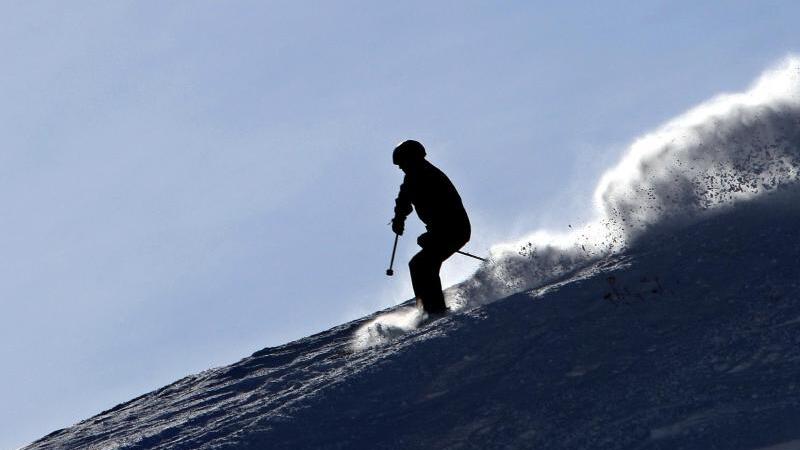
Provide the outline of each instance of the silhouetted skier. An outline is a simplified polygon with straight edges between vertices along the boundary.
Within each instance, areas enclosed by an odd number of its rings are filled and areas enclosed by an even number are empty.
[[[415,295],[429,314],[444,314],[446,310],[439,273],[442,263],[467,243],[470,239],[471,229],[468,217],[456,188],[445,174],[425,159],[426,153],[421,143],[408,139],[395,148],[393,154],[393,163],[406,173],[397,198],[392,223],[392,230],[399,235],[403,235],[405,219],[415,207],[418,217],[426,226],[427,231],[418,237],[417,242],[422,249],[410,260],[409,265],[413,288]]]

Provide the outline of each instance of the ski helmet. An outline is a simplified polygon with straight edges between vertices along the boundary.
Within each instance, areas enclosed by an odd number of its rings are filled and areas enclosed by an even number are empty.
[[[421,143],[414,140],[406,140],[400,144],[394,149],[392,158],[395,165],[398,165],[402,162],[423,159],[426,155],[425,149]]]

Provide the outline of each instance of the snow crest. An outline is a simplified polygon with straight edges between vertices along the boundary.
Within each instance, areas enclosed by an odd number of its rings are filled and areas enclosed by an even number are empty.
[[[553,280],[592,261],[619,251],[656,228],[662,229],[693,222],[739,201],[752,200],[781,187],[797,183],[800,166],[800,57],[792,55],[764,73],[743,93],[723,94],[701,104],[634,141],[620,162],[601,177],[594,195],[594,219],[568,233],[555,233],[544,230],[534,232],[518,242],[498,244],[492,248],[490,261],[482,266],[471,278],[447,290],[446,295],[450,307],[455,309],[487,303],[519,291],[531,289]]]

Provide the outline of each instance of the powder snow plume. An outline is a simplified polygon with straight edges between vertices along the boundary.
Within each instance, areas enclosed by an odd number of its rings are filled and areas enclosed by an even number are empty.
[[[358,351],[388,343],[407,332],[416,328],[421,324],[425,317],[425,314],[415,306],[413,307],[404,307],[386,314],[382,314],[360,327],[355,334],[352,344],[352,350]]]
[[[452,308],[483,304],[523,290],[532,289],[599,258],[619,251],[655,228],[661,229],[698,220],[738,201],[755,199],[780,187],[797,183],[800,166],[800,56],[791,56],[764,73],[743,93],[720,95],[699,105],[633,142],[620,162],[602,176],[594,193],[595,219],[569,233],[535,232],[518,242],[496,245],[491,249],[492,257],[472,277],[445,292]]]

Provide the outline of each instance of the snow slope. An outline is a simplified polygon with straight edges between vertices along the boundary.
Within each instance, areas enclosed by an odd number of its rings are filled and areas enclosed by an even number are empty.
[[[407,303],[279,347],[267,348],[235,364],[190,376],[30,444],[29,449],[172,449],[423,448],[800,449],[800,188],[796,180],[800,163],[800,61],[791,58],[759,79],[748,92],[715,98],[635,142],[623,160],[598,183],[596,219],[565,234],[538,232],[517,243],[498,246],[491,262],[446,295],[456,312],[441,320],[419,326]],[[373,333],[378,322],[405,331],[389,337]]]
[[[755,449],[795,441],[800,446],[800,243],[800,193],[790,192],[746,204],[688,228],[664,233],[619,254],[601,260],[549,285],[480,307],[466,309],[381,346],[353,352],[352,338],[368,317],[280,347],[265,349],[235,364],[193,375],[35,442],[30,449],[108,449],[489,448],[636,448]]]

